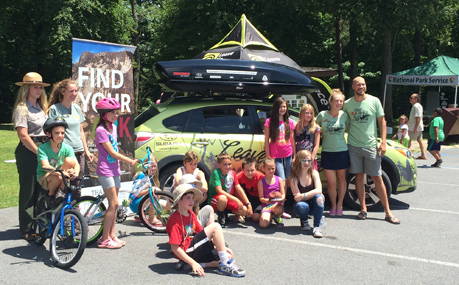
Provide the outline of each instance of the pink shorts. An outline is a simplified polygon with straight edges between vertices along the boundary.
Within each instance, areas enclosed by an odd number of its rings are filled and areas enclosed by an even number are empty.
[[[237,212],[239,209],[239,208],[236,202],[233,201],[228,199],[227,205],[225,209],[229,210],[233,212]],[[211,200],[211,205],[214,210],[214,211],[218,211],[217,206],[217,202],[220,195],[225,195],[223,194],[217,194],[213,196]]]

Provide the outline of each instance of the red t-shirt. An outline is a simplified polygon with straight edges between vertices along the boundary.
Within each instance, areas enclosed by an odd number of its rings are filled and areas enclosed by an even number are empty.
[[[250,194],[250,195],[255,197],[259,197],[258,192],[258,184],[259,180],[265,176],[262,172],[261,172],[257,170],[256,169],[254,178],[252,180],[248,180],[248,178],[244,175],[243,171],[242,171],[237,174],[237,178],[241,186],[245,191],[245,192]]]
[[[169,237],[169,244],[174,244],[178,245],[185,251],[187,250],[194,236],[195,235],[203,230],[203,228],[198,221],[196,216],[193,212],[189,210],[189,216],[187,217],[180,214],[179,211],[176,211],[170,216],[166,226],[166,230]]]

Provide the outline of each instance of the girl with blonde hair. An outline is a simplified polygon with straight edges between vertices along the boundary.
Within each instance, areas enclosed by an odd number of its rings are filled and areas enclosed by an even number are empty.
[[[313,106],[309,104],[304,104],[300,111],[300,117],[298,122],[295,127],[295,131],[296,153],[302,150],[306,150],[310,151],[314,160],[314,166],[317,171],[317,161],[316,157],[319,149],[320,139],[320,135],[321,131],[315,120],[315,115]]]

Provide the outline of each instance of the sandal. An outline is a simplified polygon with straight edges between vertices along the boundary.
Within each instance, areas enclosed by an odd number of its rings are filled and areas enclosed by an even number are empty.
[[[367,218],[367,213],[366,211],[362,211],[357,215],[357,219],[364,220]]]
[[[392,224],[400,224],[400,221],[396,218],[392,216],[388,216],[390,217],[386,217],[385,220],[386,221]]]

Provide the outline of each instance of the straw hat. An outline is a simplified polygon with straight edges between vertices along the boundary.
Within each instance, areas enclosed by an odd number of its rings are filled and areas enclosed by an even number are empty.
[[[202,189],[202,182],[196,179],[193,175],[194,174],[186,174],[180,177],[178,185],[185,184],[193,184],[191,185],[195,187],[199,190]]]
[[[177,208],[178,204],[178,203],[184,195],[190,192],[194,193],[194,196],[195,204],[199,203],[199,202],[202,198],[202,193],[196,188],[189,184],[181,184],[175,188],[173,194],[174,202],[172,206],[173,208]]]
[[[15,84],[19,86],[22,86],[26,84],[33,84],[40,85],[45,87],[51,85],[47,83],[43,83],[42,76],[39,74],[35,72],[28,72],[23,78],[23,82],[16,82]]]

